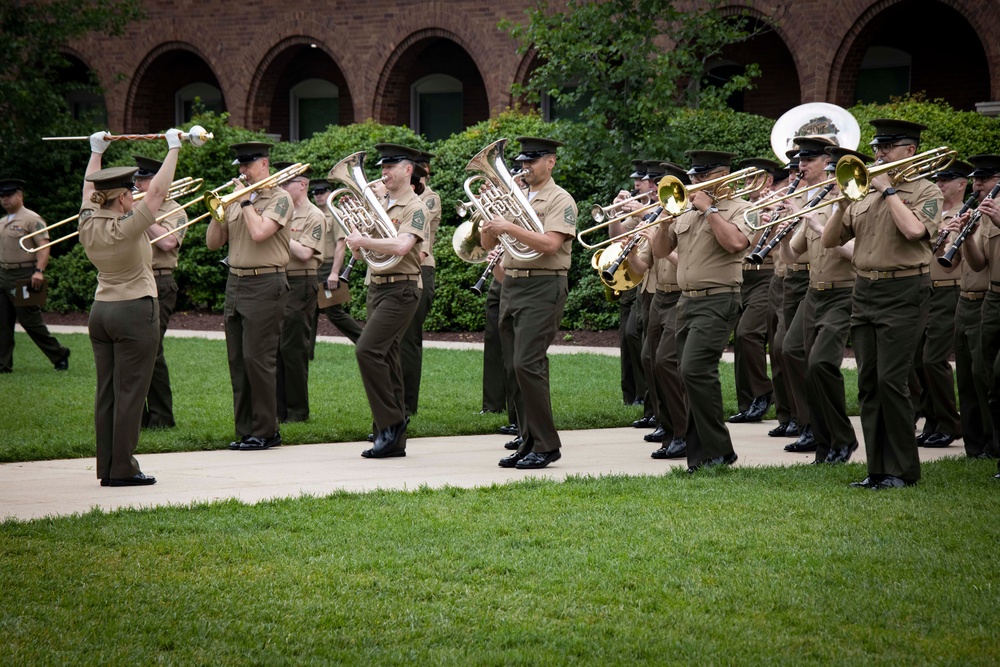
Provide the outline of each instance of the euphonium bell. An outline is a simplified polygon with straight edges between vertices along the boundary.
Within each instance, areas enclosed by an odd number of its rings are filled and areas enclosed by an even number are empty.
[[[479,228],[479,217],[474,215],[474,218],[463,222],[456,229],[452,238],[452,246],[457,256],[464,261],[471,263],[481,263],[487,261],[488,251],[482,246]]]

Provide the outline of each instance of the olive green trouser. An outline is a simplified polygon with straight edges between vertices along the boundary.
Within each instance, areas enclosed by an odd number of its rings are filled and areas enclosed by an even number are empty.
[[[955,350],[956,372],[964,447],[968,456],[975,457],[985,453],[992,456],[1000,454],[994,446],[993,437],[993,424],[988,405],[988,366],[983,363],[980,334],[984,299],[974,300],[960,298],[957,305],[955,323]]]
[[[355,346],[355,353],[364,387],[372,413],[375,432],[403,422],[406,417],[406,411],[400,351],[400,342],[419,304],[421,290],[414,280],[381,285],[369,284],[367,298],[367,321],[362,333]]]
[[[423,326],[429,312],[433,305],[435,290],[435,266],[421,266],[422,282],[423,286],[420,300],[415,313],[401,341],[401,360],[403,372],[404,390],[404,398],[408,414],[416,414],[418,409],[419,395],[422,374]]]
[[[89,318],[89,333],[94,355],[96,374],[96,389],[94,415],[96,436],[97,478],[102,479],[122,479],[132,477],[141,472],[134,455],[140,435],[143,406],[153,371],[158,343],[158,301],[150,296],[124,301],[94,301]]]
[[[856,440],[855,432],[847,414],[844,380],[841,370],[846,345],[849,333],[853,288],[823,290],[809,289],[802,307],[805,350],[807,363],[806,372],[807,397],[813,433],[817,442],[816,461],[825,461],[831,447],[847,447]]]
[[[810,423],[810,419],[805,381],[806,363],[802,319],[798,312],[809,288],[809,271],[803,270],[787,274],[784,280],[783,312],[786,329],[782,345],[783,377],[785,381],[791,413],[801,427]]]
[[[665,444],[675,438],[684,438],[687,430],[687,399],[678,363],[676,336],[676,306],[680,296],[680,291],[670,292],[656,292],[652,300],[650,311],[650,327],[647,334],[647,344],[648,354],[654,359],[650,375],[652,381],[648,383],[651,402],[653,406],[658,425],[666,430]]]
[[[300,422],[308,420],[310,414],[308,385],[309,381],[309,355],[311,332],[311,315],[316,311],[319,286],[314,275],[288,276],[289,291],[284,310],[277,361],[276,391],[277,417],[280,422]]]
[[[936,288],[932,286],[927,323],[917,349],[914,372],[911,382],[911,392],[915,394],[914,406],[924,417],[923,433],[943,433],[958,437],[962,436],[961,423],[955,396],[955,376],[950,361],[955,345],[955,316],[959,293],[959,286],[945,286]]]
[[[285,305],[289,289],[285,272],[240,277],[230,274],[227,281],[224,319],[229,367],[234,399],[235,425],[237,436],[254,436],[268,439],[278,431],[276,393],[277,357]]]
[[[911,277],[873,280],[860,277],[856,279],[851,319],[851,339],[855,350],[858,367],[859,404],[864,435],[869,475],[877,477],[888,475],[913,482],[920,478],[920,463],[914,433],[912,405],[908,385],[920,333],[926,321],[927,305],[930,295],[930,277],[925,274]]]
[[[157,289],[157,299],[159,306],[159,343],[152,378],[143,411],[142,422],[143,427],[154,428],[172,428],[175,424],[172,406],[172,394],[169,373],[164,354],[163,341],[171,317],[176,307],[178,290],[177,284],[172,274],[157,274],[155,278]]]
[[[561,321],[568,290],[567,276],[509,277],[505,279],[501,296],[500,327],[504,342],[505,365],[509,384],[518,387],[514,397],[519,433],[523,441],[518,451],[523,454],[530,452],[543,453],[559,449],[561,444],[554,422],[551,403],[547,349],[554,339]],[[510,346],[509,365],[507,359],[508,340],[512,342]]]
[[[768,300],[768,341],[773,393],[776,415],[779,422],[788,422],[792,417],[786,380],[783,368],[782,355],[784,338],[786,331],[783,310],[784,277],[776,273],[772,277],[769,285]]]
[[[736,324],[741,304],[741,293],[737,292],[698,297],[681,296],[676,307],[677,347],[680,369],[688,399],[689,410],[686,436],[688,465],[696,468],[708,461],[734,453],[732,441],[725,422],[719,373],[719,364],[723,351]]]
[[[502,343],[499,328],[499,317],[502,282],[493,279],[486,296],[485,311],[483,374],[483,388],[482,409],[495,412],[508,411],[508,418],[512,421],[516,419],[512,401],[508,400]]]
[[[773,270],[769,267],[764,270],[744,270],[741,291],[743,309],[735,329],[734,346],[734,367],[736,389],[739,411],[749,409],[752,399],[773,393],[772,383],[767,371],[767,348],[769,292]]]
[[[352,317],[343,304],[337,304],[321,310],[340,332],[355,344],[362,333],[362,326]],[[313,360],[320,312],[317,306],[312,315],[310,340],[309,359]],[[320,267],[317,277],[317,288],[322,290],[332,270],[332,262],[327,262]]]
[[[11,292],[18,280],[30,279],[34,271],[30,266],[20,269],[0,269],[0,336],[0,371],[10,371],[13,367],[14,332],[15,322],[19,322],[33,342],[53,364],[63,359],[68,352],[68,348],[61,346],[55,338],[51,335],[43,321],[41,308],[37,306],[15,307],[11,297]]]
[[[619,316],[620,377],[623,402],[627,405],[632,404],[635,400],[643,398],[643,394],[639,389],[643,383],[641,362],[640,358],[641,352],[640,346],[642,339],[641,329],[637,325],[636,318],[640,315],[634,308],[640,288],[636,288],[621,292],[619,302]]]

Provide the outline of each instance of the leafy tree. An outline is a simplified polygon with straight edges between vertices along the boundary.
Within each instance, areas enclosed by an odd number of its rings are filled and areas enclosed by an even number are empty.
[[[537,102],[545,93],[560,106],[578,109],[580,120],[588,127],[588,143],[608,166],[624,168],[638,142],[662,132],[661,118],[680,106],[720,108],[732,93],[747,88],[760,69],[754,64],[720,88],[705,87],[706,65],[728,45],[744,40],[764,29],[755,18],[721,15],[722,0],[711,0],[694,11],[679,8],[674,0],[612,0],[596,3],[580,0],[568,0],[564,10],[554,12],[545,1],[527,12],[527,24],[500,23],[518,41],[522,53],[534,51],[538,62],[527,83],[514,92],[526,94],[529,101]]]

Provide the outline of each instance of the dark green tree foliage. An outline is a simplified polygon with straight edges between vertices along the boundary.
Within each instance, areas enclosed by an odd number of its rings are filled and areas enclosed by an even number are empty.
[[[61,219],[77,213],[79,202],[79,178],[90,155],[80,142],[42,142],[42,136],[85,135],[98,129],[89,121],[73,121],[64,95],[74,89],[87,88],[97,92],[97,84],[64,83],[62,73],[69,64],[62,54],[62,46],[91,31],[117,36],[122,34],[126,25],[142,16],[139,0],[52,0],[48,2],[20,2],[9,0],[0,4],[0,32],[3,36],[3,45],[0,49],[0,176],[17,177],[27,180],[26,204],[49,220]]]

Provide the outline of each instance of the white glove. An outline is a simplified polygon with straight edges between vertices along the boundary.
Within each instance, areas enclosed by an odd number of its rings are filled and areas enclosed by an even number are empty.
[[[99,131],[90,135],[89,139],[92,152],[100,154],[103,154],[111,142],[105,138],[108,133],[107,131]]]
[[[182,133],[180,129],[172,128],[165,133],[167,144],[169,149],[180,148],[182,144]]]

